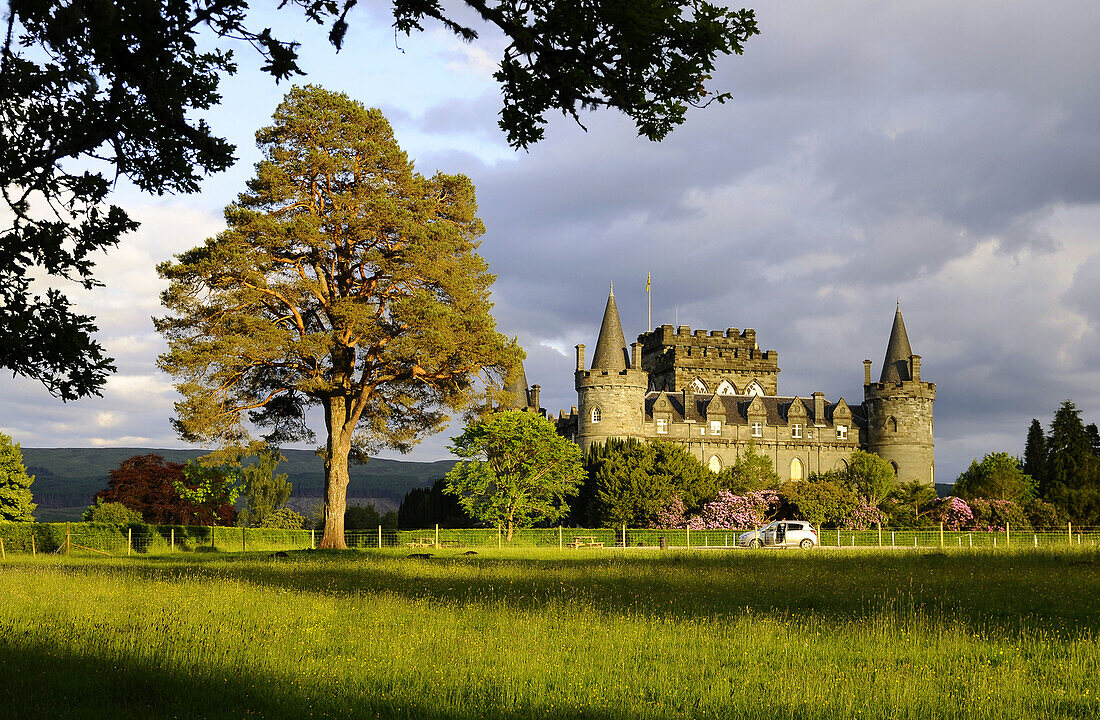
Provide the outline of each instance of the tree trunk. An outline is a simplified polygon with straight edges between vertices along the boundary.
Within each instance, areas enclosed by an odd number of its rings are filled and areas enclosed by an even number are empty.
[[[351,446],[352,428],[347,427],[346,398],[332,398],[325,404],[326,424],[328,430],[327,453],[325,464],[324,533],[317,548],[330,549],[347,549],[344,533],[344,525],[347,491],[350,480],[348,462]]]

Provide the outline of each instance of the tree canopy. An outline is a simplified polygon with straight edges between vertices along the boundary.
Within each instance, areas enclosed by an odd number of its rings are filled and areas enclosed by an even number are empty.
[[[501,411],[467,426],[449,447],[456,456],[463,458],[447,475],[446,492],[457,496],[464,510],[472,517],[504,529],[508,541],[512,540],[514,530],[537,522],[558,520],[569,512],[568,500],[576,495],[584,476],[579,446],[558,434],[554,424],[535,412]]]
[[[12,442],[11,436],[0,434],[0,521],[34,522],[33,513],[36,507],[30,488],[35,476],[28,475],[26,466],[24,465],[20,445]]]
[[[847,481],[852,490],[859,496],[867,500],[869,504],[878,506],[887,496],[893,487],[895,479],[894,471],[889,463],[879,455],[859,450],[855,450],[850,457],[847,473]]]
[[[203,112],[220,103],[219,82],[239,69],[229,43],[242,39],[258,51],[263,70],[279,81],[302,73],[298,63],[299,44],[257,25],[247,0],[58,0],[9,0],[6,37],[0,52],[0,189],[13,219],[0,236],[0,336],[19,341],[0,344],[0,366],[41,381],[50,392],[65,400],[98,393],[115,365],[95,338],[95,319],[77,312],[60,289],[34,295],[30,288],[31,268],[40,268],[57,281],[95,287],[94,257],[138,226],[123,209],[107,201],[113,182],[123,176],[145,193],[195,193],[202,176],[231,166],[235,149],[202,119]],[[726,101],[728,94],[707,88],[718,57],[742,52],[745,42],[759,31],[752,10],[733,11],[703,0],[634,0],[624,3],[565,0],[532,3],[519,0],[464,0],[464,12],[432,0],[393,0],[394,32],[410,34],[435,21],[467,42],[478,38],[478,28],[464,20],[472,12],[477,22],[500,31],[508,39],[495,77],[502,89],[501,125],[511,145],[521,149],[543,138],[547,114],[556,110],[579,120],[582,110],[615,107],[633,119],[640,134],[657,141],[684,120],[686,107]],[[357,0],[286,0],[277,5],[282,12],[300,12],[306,22],[328,25],[331,44],[342,47]]]
[[[734,464],[723,470],[719,477],[719,483],[725,488],[738,495],[779,488],[781,482],[780,477],[775,471],[772,459],[757,450],[754,441],[750,438],[745,450],[738,454]]]
[[[201,505],[181,496],[179,488],[196,489],[200,485],[188,480],[185,472],[186,466],[180,463],[166,462],[161,455],[150,454],[130,457],[108,473],[108,487],[95,495],[95,503],[119,503],[141,514],[144,521],[151,524],[206,525],[232,524],[237,512],[217,488],[216,478],[208,477],[212,498],[210,502]]]
[[[1005,452],[988,453],[980,463],[976,460],[957,478],[954,487],[956,494],[966,500],[977,498],[1008,500],[1022,505],[1035,497],[1036,490],[1034,480],[1022,470],[1020,461]]]
[[[249,526],[256,527],[267,527],[269,519],[290,499],[293,485],[289,482],[287,473],[276,473],[277,466],[286,459],[276,448],[265,446],[257,451],[255,462],[242,466],[241,473],[247,508],[244,512]]]
[[[249,438],[246,420],[268,430],[265,440],[272,444],[315,439],[306,417],[309,407],[320,407],[325,423],[325,531],[321,547],[342,547],[349,456],[361,461],[384,446],[407,452],[425,433],[437,431],[449,420],[447,411],[469,407],[476,397],[475,379],[494,388],[521,359],[523,351],[496,331],[488,294],[493,278],[476,249],[484,227],[476,215],[475,191],[467,177],[438,173],[429,178],[415,172],[380,110],[368,109],[344,95],[311,86],[292,89],[275,112],[273,124],[256,132],[264,156],[246,190],[226,211],[228,230],[157,268],[171,283],[161,300],[172,314],[155,322],[170,344],[160,366],[174,376],[183,399],[176,404],[176,429],[186,441],[241,445]]]

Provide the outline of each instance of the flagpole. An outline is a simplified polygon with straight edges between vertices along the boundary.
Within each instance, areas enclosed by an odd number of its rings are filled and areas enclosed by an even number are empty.
[[[650,288],[651,282],[651,273],[647,273],[647,284],[646,288],[648,308],[648,322],[646,330],[648,331],[652,330],[652,309]]]

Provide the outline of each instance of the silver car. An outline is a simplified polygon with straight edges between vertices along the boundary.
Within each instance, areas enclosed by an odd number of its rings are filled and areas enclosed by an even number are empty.
[[[803,521],[775,521],[760,529],[744,533],[740,535],[737,542],[738,546],[751,548],[768,547],[800,547],[804,549],[812,548],[819,544],[817,532],[810,523]]]

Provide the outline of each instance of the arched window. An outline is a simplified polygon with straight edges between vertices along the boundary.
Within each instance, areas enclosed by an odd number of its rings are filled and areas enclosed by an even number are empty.
[[[601,411],[599,407],[594,407],[591,412],[591,422],[594,424],[601,422]]]
[[[887,419],[886,426],[888,432],[897,433],[897,420],[892,416]]]
[[[835,464],[834,469],[843,473],[847,473],[849,469],[849,465],[847,461],[843,459],[839,459]]]
[[[745,395],[754,396],[764,396],[765,392],[762,386],[754,379],[746,388]]]
[[[716,474],[722,471],[722,465],[720,459],[717,455],[712,455],[708,462],[708,467],[710,471]]]
[[[707,393],[707,386],[701,379],[697,378],[692,381],[690,388],[694,393],[704,394]]]
[[[896,462],[890,460],[890,464],[892,468],[895,477],[897,477],[899,473],[899,468]]]
[[[718,395],[736,395],[736,389],[734,385],[727,380],[723,380],[718,386],[715,392]]]
[[[790,468],[790,480],[794,481],[797,480],[802,480],[804,476],[803,465],[800,459],[796,458],[791,461]]]

